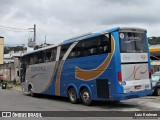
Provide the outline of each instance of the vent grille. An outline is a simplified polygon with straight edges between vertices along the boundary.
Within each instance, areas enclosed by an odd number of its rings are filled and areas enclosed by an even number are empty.
[[[108,80],[104,79],[98,79],[96,80],[97,88],[97,97],[100,98],[109,98],[109,89]]]

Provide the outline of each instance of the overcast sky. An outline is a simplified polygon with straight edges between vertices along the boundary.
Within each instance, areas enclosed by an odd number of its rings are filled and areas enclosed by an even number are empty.
[[[76,35],[88,32],[102,30],[120,26],[121,27],[137,27],[144,28],[148,30],[148,36],[160,36],[160,0],[1,0],[0,7],[0,36],[3,36],[5,39],[5,44],[13,45],[16,44],[27,44],[28,38],[32,37],[33,33],[26,30],[20,30],[23,29],[33,28],[33,25],[36,24],[37,28],[37,43],[39,44],[44,43],[45,35],[47,36],[47,42],[52,44],[56,44],[61,42],[66,39],[76,36]],[[22,29],[14,29],[11,28],[21,28]],[[12,27],[8,29],[7,27]]]

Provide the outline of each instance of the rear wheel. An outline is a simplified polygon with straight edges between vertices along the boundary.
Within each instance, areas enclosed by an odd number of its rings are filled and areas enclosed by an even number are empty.
[[[83,104],[88,106],[92,104],[91,96],[89,91],[87,91],[89,90],[85,88],[83,89],[82,90],[80,94],[81,98],[81,99],[83,103]]]
[[[78,103],[78,99],[77,96],[76,91],[73,87],[69,89],[68,92],[69,101],[74,104]]]

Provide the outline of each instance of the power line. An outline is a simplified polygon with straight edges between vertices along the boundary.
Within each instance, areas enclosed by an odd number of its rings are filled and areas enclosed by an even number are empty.
[[[4,28],[0,27],[0,29],[3,29],[8,31],[17,32],[29,32],[31,31],[26,31],[22,30],[24,31],[20,30],[17,30]]]
[[[0,27],[7,28],[7,29],[11,29],[22,30],[30,30],[28,29],[17,28],[11,27],[0,25]]]
[[[30,29],[26,29],[13,27],[6,26],[0,25],[0,29],[3,29],[8,31],[17,32],[31,32],[31,30]]]

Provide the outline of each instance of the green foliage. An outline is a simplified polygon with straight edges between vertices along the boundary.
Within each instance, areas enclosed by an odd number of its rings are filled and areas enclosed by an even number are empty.
[[[24,50],[27,49],[22,46],[10,47],[6,47],[5,45],[4,50],[4,54],[8,54],[10,51],[14,51],[15,52]]]
[[[149,44],[152,45],[160,44],[160,37],[149,37],[148,40]]]

